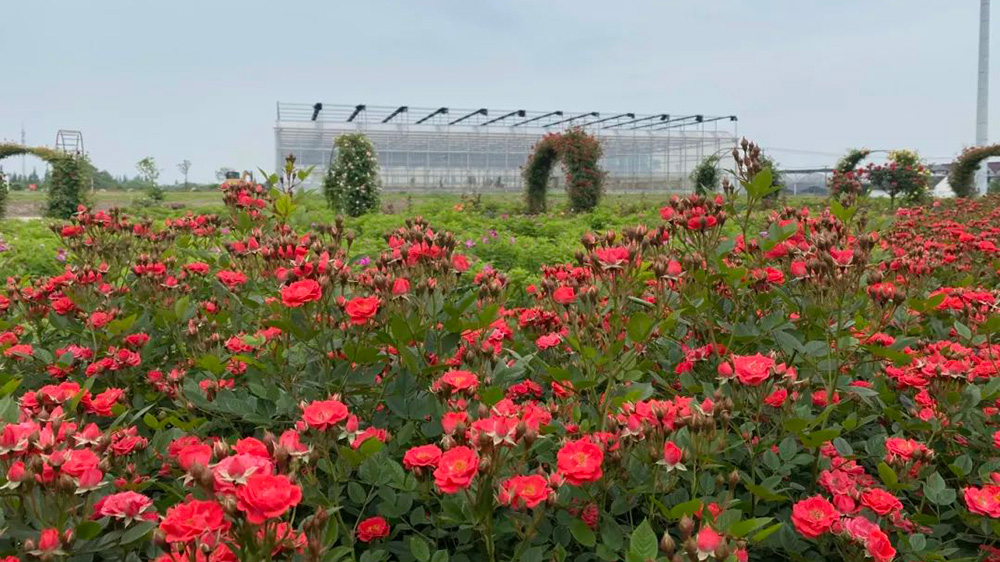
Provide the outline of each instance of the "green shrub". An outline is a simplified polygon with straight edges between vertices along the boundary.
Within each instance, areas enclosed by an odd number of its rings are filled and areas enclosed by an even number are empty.
[[[335,140],[336,158],[332,163],[324,180],[323,187],[329,207],[355,217],[379,209],[381,187],[375,150],[366,136],[360,133],[342,135]]]

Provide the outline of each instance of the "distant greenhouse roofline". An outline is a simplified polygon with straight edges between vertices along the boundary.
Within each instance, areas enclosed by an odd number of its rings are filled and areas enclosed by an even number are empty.
[[[495,128],[512,129],[529,129],[555,132],[575,127],[602,133],[646,133],[652,135],[670,135],[675,130],[705,130],[707,125],[714,129],[739,121],[736,115],[719,116],[696,113],[653,113],[555,110],[543,111],[519,109],[463,108],[446,107],[374,106],[363,104],[293,103],[279,101],[276,105],[277,121],[287,123],[350,124],[363,127],[385,125],[437,130],[459,126],[467,130]]]

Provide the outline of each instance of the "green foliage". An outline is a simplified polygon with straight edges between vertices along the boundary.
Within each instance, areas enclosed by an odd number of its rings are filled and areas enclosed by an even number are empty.
[[[956,158],[949,170],[948,180],[951,187],[957,196],[964,198],[972,197],[976,191],[974,183],[975,175],[981,164],[986,158],[1000,156],[1000,143],[982,147],[971,147],[964,150],[961,155]]]
[[[47,215],[56,218],[68,218],[77,211],[78,206],[86,202],[86,191],[89,181],[89,177],[86,157],[81,155],[71,155],[44,147],[27,147],[11,143],[0,143],[0,160],[10,156],[25,154],[32,154],[48,162],[52,168],[52,172],[48,179],[49,197]]]
[[[8,179],[4,173],[0,170],[0,219],[4,218],[6,211],[6,204],[10,187]]]
[[[862,149],[851,149],[835,164],[835,172],[846,174],[854,171],[860,162],[866,158],[871,152],[869,149],[864,148]]]
[[[335,142],[335,158],[328,171],[323,183],[323,188],[329,207],[355,217],[374,211],[379,208],[381,187],[377,160],[375,150],[369,139],[362,133],[340,135]]]
[[[597,206],[603,194],[603,185],[606,174],[598,165],[603,152],[600,142],[580,128],[574,128],[562,133],[553,133],[545,136],[536,144],[523,172],[525,184],[525,196],[529,214],[544,212],[547,207],[546,198],[548,180],[555,162],[562,160],[566,177],[566,188],[572,211],[589,211]]]
[[[718,189],[721,178],[721,172],[718,167],[720,157],[715,155],[704,158],[695,168],[690,175],[691,181],[697,194],[702,195],[714,192]]]

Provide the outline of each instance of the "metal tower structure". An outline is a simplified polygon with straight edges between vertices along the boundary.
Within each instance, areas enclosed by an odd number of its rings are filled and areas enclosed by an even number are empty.
[[[990,0],[981,0],[980,13],[978,76],[976,125],[976,146],[986,146],[988,142],[989,56],[990,12]],[[987,166],[981,165],[976,175],[976,185],[980,195],[985,195],[988,189],[987,182]]]

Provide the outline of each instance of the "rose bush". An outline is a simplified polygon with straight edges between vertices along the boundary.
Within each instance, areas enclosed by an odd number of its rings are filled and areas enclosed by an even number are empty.
[[[1000,560],[1000,455],[995,438],[1000,410],[997,281],[1000,214],[991,198],[898,210],[891,226],[866,215],[865,202],[815,213],[789,207],[772,212],[763,233],[749,219],[774,187],[752,144],[736,157],[739,191],[672,199],[654,224],[584,236],[575,263],[545,266],[539,283],[515,293],[503,272],[469,261],[453,237],[416,218],[386,236],[384,253],[366,263],[352,256],[353,235],[340,223],[315,226],[294,222],[295,194],[247,184],[226,187],[226,216],[194,215],[156,226],[121,214],[80,209],[67,228],[57,227],[72,257],[58,276],[7,279],[0,307],[0,556],[28,559],[206,561],[259,560],[464,561],[493,560]]]

